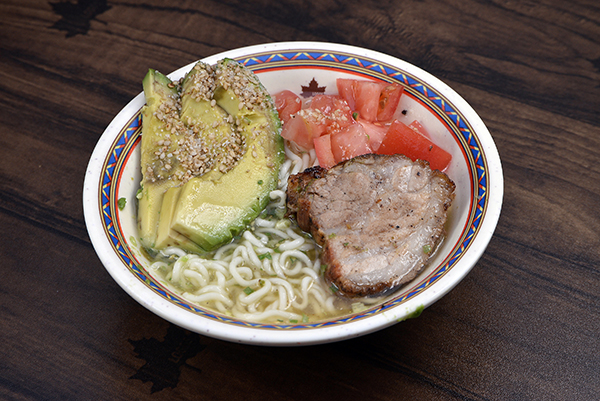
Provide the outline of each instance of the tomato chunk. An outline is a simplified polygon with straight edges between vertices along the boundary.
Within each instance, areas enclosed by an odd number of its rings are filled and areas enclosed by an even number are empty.
[[[369,146],[369,139],[362,125],[355,123],[331,135],[331,148],[336,163],[347,160],[360,155],[365,154],[372,153],[372,149]]]
[[[352,110],[346,101],[339,96],[331,95],[317,95],[310,100],[309,106],[306,110],[308,115],[312,115],[319,124],[325,125],[330,133],[353,123]]]
[[[446,169],[451,161],[452,157],[449,153],[435,144],[427,137],[417,132],[402,122],[395,120],[390,127],[380,146],[377,151],[378,154],[403,154],[413,160],[421,159],[429,162],[431,168],[442,171]]]
[[[358,121],[362,126],[368,136],[368,140],[369,146],[373,151],[377,151],[383,139],[386,135],[388,131],[389,127],[378,122],[369,122],[359,119]]]
[[[310,108],[301,110],[297,115],[304,120],[308,130],[308,134],[309,140],[312,144],[313,139],[318,137],[326,133],[328,129],[329,123],[324,115],[317,110]]]
[[[414,130],[420,134],[423,135],[428,138],[431,139],[431,135],[429,133],[418,120],[415,120],[409,124],[408,127]]]
[[[340,97],[347,101],[350,107],[359,113],[359,117],[369,122],[378,121],[388,121],[392,119],[395,113],[404,89],[401,84],[338,78],[336,84]]]
[[[293,114],[288,121],[284,123],[282,128],[281,135],[282,137],[295,143],[296,145],[304,150],[308,150],[312,149],[313,145],[312,140],[309,134],[309,129],[303,117],[297,114]]]
[[[355,111],[355,83],[358,81],[353,79],[348,79],[338,78],[336,81],[336,85],[338,90],[339,96],[346,101],[351,109]]]
[[[360,117],[368,121],[376,121],[379,107],[379,101],[383,85],[380,83],[369,81],[357,81],[355,85],[355,108]]]
[[[287,120],[283,125],[281,136],[286,139],[295,142],[297,146],[305,150],[313,149],[314,145],[314,140],[325,134],[331,134],[338,131],[356,122],[352,119],[352,111],[345,100],[338,96],[330,95],[318,95],[310,100],[306,107],[290,115]]]
[[[302,101],[300,97],[294,93],[288,90],[283,90],[273,96],[276,109],[277,109],[280,118],[285,124],[291,117],[291,115],[296,113],[301,110],[302,106]]]
[[[327,134],[314,139],[314,147],[318,161],[320,166],[324,168],[331,168],[336,164],[331,145],[331,135]]]
[[[377,116],[377,121],[387,121],[392,119],[395,113],[404,90],[403,86],[393,83],[384,84],[380,94]]]

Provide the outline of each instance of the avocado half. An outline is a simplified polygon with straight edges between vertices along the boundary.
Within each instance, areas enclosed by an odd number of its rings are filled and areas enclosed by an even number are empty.
[[[138,216],[141,240],[145,247],[158,251],[171,245],[196,253],[211,251],[228,242],[246,228],[268,204],[270,192],[277,188],[280,167],[284,159],[284,148],[279,117],[271,97],[253,72],[234,60],[224,58],[213,67],[199,61],[178,85],[170,84],[150,69],[144,81],[153,83],[144,85],[146,104],[142,114],[142,188]],[[161,111],[173,102],[176,98],[178,118],[174,121],[161,121]],[[160,162],[161,157],[169,160],[168,172]],[[172,147],[162,156],[166,140]],[[154,170],[164,172],[158,180]],[[165,89],[176,86],[176,94]],[[177,137],[177,145],[169,139]],[[145,141],[146,132],[150,133]]]

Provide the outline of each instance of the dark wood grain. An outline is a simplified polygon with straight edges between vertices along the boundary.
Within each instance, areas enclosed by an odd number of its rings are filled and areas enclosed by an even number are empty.
[[[0,3],[0,242],[0,290],[0,398],[9,400],[60,399],[248,399],[334,399],[595,400],[600,392],[600,18],[600,6],[594,1],[348,1],[192,1],[6,0]],[[315,40],[358,45],[399,57],[434,74],[462,95],[481,116],[495,139],[504,167],[505,191],[503,210],[495,235],[475,268],[457,287],[417,318],[364,337],[332,344],[297,348],[275,348],[237,345],[188,332],[152,314],[127,295],[104,270],[91,245],[84,224],[81,197],[86,166],[96,142],[117,112],[141,90],[141,80],[149,66],[168,73],[197,59],[242,46],[288,40]]]

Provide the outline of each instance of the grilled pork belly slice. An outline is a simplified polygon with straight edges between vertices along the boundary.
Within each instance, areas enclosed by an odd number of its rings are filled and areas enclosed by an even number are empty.
[[[343,162],[328,170],[317,167],[311,168],[288,179],[288,214],[295,215],[301,229],[310,233],[323,248],[321,259],[326,266],[325,278],[338,288],[341,294],[352,297],[377,296],[395,289],[413,279],[423,268],[443,238],[447,212],[454,197],[455,184],[442,172],[431,169],[427,162],[419,160],[414,162],[404,155],[376,155],[368,154]]]

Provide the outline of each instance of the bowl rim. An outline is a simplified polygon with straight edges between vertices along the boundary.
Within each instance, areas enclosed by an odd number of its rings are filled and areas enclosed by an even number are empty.
[[[84,216],[89,236],[100,260],[113,279],[134,299],[149,310],[168,321],[195,332],[228,341],[261,345],[307,345],[342,340],[367,334],[384,328],[415,315],[438,300],[452,289],[470,272],[485,250],[492,236],[498,222],[502,205],[504,187],[501,161],[491,134],[477,113],[459,94],[439,79],[427,72],[403,60],[375,51],[354,46],[322,42],[298,42],[269,43],[244,47],[223,52],[201,59],[212,64],[221,59],[246,57],[251,61],[251,56],[267,52],[274,54],[289,51],[308,51],[342,53],[355,56],[358,63],[362,59],[377,60],[383,64],[390,65],[415,76],[432,87],[453,105],[466,118],[479,142],[480,151],[487,162],[486,178],[487,186],[487,206],[476,233],[456,264],[444,274],[443,278],[434,282],[423,292],[394,307],[348,323],[330,325],[326,324],[305,328],[294,326],[299,330],[285,330],[290,324],[257,329],[251,325],[229,324],[192,313],[176,304],[163,299],[130,271],[116,254],[106,234],[100,213],[100,193],[101,168],[114,141],[115,137],[139,110],[144,103],[143,93],[139,93],[115,116],[98,141],[88,163],[84,182],[83,199]],[[194,62],[173,71],[169,76],[179,78],[196,63]]]

